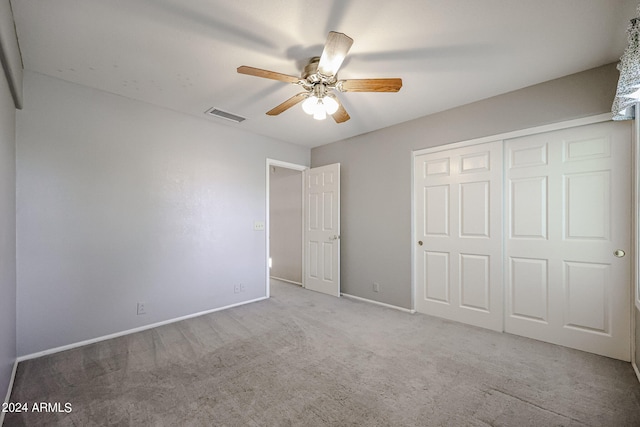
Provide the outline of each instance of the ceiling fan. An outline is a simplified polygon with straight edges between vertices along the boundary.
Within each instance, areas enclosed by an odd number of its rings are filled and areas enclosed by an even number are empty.
[[[344,123],[351,118],[333,92],[334,89],[340,92],[398,92],[402,86],[402,79],[396,78],[337,80],[337,73],[353,43],[353,39],[342,33],[332,31],[329,34],[321,56],[311,58],[302,73],[301,77],[297,77],[267,70],[246,66],[241,66],[236,69],[238,73],[276,80],[301,86],[305,91],[297,94],[265,113],[272,116],[278,115],[301,102],[304,111],[319,120],[325,119],[327,115],[331,115],[337,123]]]

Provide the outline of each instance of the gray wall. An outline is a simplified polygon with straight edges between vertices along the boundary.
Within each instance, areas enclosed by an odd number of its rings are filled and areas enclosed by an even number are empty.
[[[24,78],[25,109],[17,113],[17,159],[18,355],[24,355],[265,296],[266,292],[266,232],[253,230],[253,221],[266,219],[266,157],[308,166],[310,150],[253,134],[204,118],[197,118],[26,71]],[[145,302],[147,315],[136,316],[136,302]],[[236,294],[233,286],[242,283],[247,290]]]
[[[312,167],[341,162],[341,280],[342,292],[406,308],[411,308],[411,154],[413,150],[482,137],[530,127],[609,112],[615,92],[618,74],[614,64],[605,66],[494,97],[367,134],[312,149],[311,158]],[[380,283],[380,292],[372,292],[373,281]]]
[[[270,256],[272,260],[271,276],[302,284],[302,172],[279,167],[272,167],[270,173]]]
[[[0,70],[0,401],[4,401],[16,355],[16,227],[16,200],[15,113],[14,103],[5,75]]]
[[[0,59],[6,78],[9,83],[9,90],[13,97],[15,108],[22,108],[22,86],[23,73],[22,60],[15,28],[10,0],[0,0]]]

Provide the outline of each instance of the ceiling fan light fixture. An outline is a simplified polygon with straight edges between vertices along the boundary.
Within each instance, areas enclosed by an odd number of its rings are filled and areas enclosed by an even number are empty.
[[[338,110],[339,106],[338,102],[332,97],[332,96],[328,95],[323,98],[323,103],[327,114],[332,115]]]
[[[244,65],[237,68],[238,73],[294,84],[302,87],[305,91],[296,94],[267,112],[268,116],[276,116],[296,105],[302,104],[303,111],[318,120],[325,120],[327,115],[331,115],[336,123],[343,123],[351,118],[340,101],[332,91],[349,92],[398,92],[402,86],[402,80],[398,78],[391,78],[338,80],[337,74],[343,62],[353,43],[353,39],[342,33],[330,31],[321,56],[312,57],[304,68],[300,78],[285,74]]]
[[[321,99],[319,99],[317,105],[315,112],[313,114],[313,118],[317,120],[325,120],[327,115],[327,113],[325,109]]]
[[[310,95],[302,104],[303,111],[307,114],[312,115],[317,120],[325,120],[327,115],[332,115],[339,109],[339,104],[333,96],[327,95],[319,97],[315,95]]]
[[[302,103],[302,107],[305,113],[310,115],[314,114],[317,107],[318,102],[318,98],[316,96],[312,95],[311,95]]]

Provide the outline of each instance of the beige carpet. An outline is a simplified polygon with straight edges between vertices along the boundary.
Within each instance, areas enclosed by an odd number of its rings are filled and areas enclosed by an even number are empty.
[[[417,314],[411,315],[361,302],[322,295],[273,280],[271,299],[29,361],[19,365],[11,402],[71,404],[72,412],[7,414],[4,426],[127,426],[356,426],[640,426],[640,386],[630,364],[515,336],[493,332]]]

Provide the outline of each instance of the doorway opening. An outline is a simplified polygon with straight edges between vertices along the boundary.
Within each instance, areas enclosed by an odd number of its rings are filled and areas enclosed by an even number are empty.
[[[303,171],[307,169],[307,166],[267,159],[266,194],[267,203],[266,214],[266,296],[270,298],[270,280],[274,279],[295,284],[304,287],[303,212]]]

